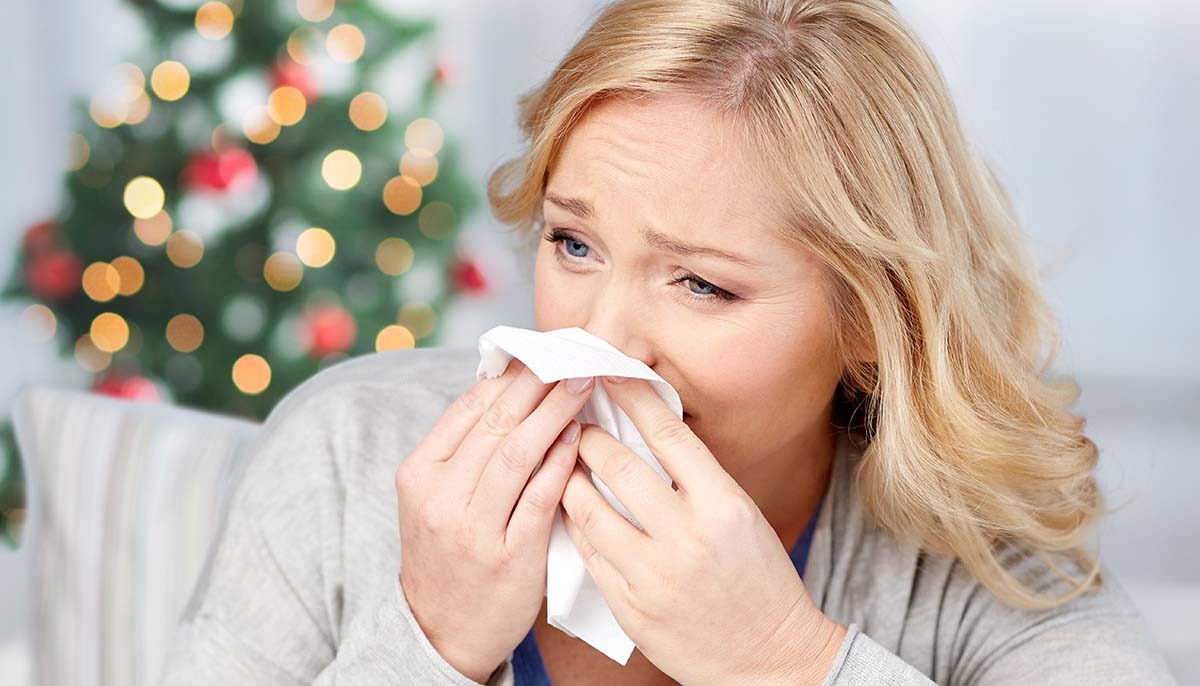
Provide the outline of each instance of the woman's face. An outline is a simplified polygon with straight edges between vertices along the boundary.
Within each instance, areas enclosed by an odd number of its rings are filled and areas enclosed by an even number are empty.
[[[538,331],[579,326],[651,367],[680,393],[686,421],[733,477],[756,466],[801,457],[812,440],[828,435],[832,398],[842,369],[832,347],[833,320],[824,277],[815,259],[775,238],[767,200],[772,190],[757,177],[732,136],[721,137],[723,123],[682,94],[637,103],[612,99],[597,104],[571,133],[548,179],[544,202],[545,234],[557,233],[559,241],[540,241],[535,266],[535,318]],[[732,255],[708,254],[707,248]]]

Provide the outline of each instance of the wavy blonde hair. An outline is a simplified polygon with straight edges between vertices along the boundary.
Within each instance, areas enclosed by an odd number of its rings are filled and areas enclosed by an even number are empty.
[[[530,142],[526,153],[499,166],[489,178],[488,195],[495,217],[523,232],[539,221],[545,181],[565,138],[589,107],[605,97],[646,97],[665,92],[690,93],[724,116],[758,162],[764,183],[775,184],[784,238],[816,254],[830,273],[844,372],[838,391],[839,407],[865,408],[859,419],[868,439],[856,476],[865,508],[882,525],[928,550],[956,555],[995,596],[1016,607],[1052,607],[1100,584],[1099,561],[1084,548],[1101,507],[1093,472],[1097,448],[1083,433],[1084,419],[1068,411],[1079,393],[1075,382],[1047,374],[1061,343],[1056,321],[1043,297],[1010,200],[986,163],[965,137],[939,68],[914,33],[886,0],[622,0],[606,7],[545,81],[519,99],[519,124]],[[1035,552],[1067,583],[1065,592],[1049,595],[1010,572],[1005,560],[1014,546]],[[1055,563],[1053,553],[1063,553],[1081,564],[1071,574]],[[847,355],[853,341],[868,341],[873,356]]]

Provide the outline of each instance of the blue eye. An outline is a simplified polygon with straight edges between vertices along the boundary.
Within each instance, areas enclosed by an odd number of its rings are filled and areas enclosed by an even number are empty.
[[[728,302],[738,299],[736,295],[704,280],[693,274],[686,274],[670,282],[674,284],[689,282],[698,285],[701,290],[707,290],[707,292],[699,293],[689,287],[684,297],[693,301],[700,301],[708,304]],[[568,261],[585,258],[590,247],[560,229],[554,229],[544,235],[546,241],[556,245],[555,255],[561,261]],[[561,242],[567,251],[567,257],[557,248],[557,244]],[[571,249],[580,250],[583,254],[572,253]]]

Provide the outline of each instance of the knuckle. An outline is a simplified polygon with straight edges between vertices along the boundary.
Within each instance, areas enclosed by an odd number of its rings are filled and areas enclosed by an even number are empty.
[[[458,407],[461,412],[468,415],[480,415],[487,409],[488,405],[487,400],[488,390],[484,383],[477,383],[470,388],[459,397],[458,402]]]
[[[488,434],[497,437],[505,437],[518,425],[519,420],[509,407],[503,401],[497,401],[482,416],[481,423]]]
[[[615,484],[631,484],[636,481],[639,471],[639,460],[625,451],[613,449],[606,458],[604,464],[608,467],[609,479]]]
[[[523,441],[510,435],[496,450],[494,458],[505,471],[515,474],[520,474],[526,471],[529,462]]]
[[[441,510],[430,502],[427,501],[416,508],[415,518],[417,526],[424,531],[432,533],[439,533],[444,530],[446,523],[446,519]]]
[[[532,513],[540,517],[549,514],[557,507],[559,500],[552,496],[553,495],[542,490],[530,489],[525,491],[523,498],[528,509]]]
[[[692,433],[690,428],[680,420],[671,416],[658,421],[653,430],[653,434],[661,444],[670,446],[688,444],[692,439]]]
[[[599,523],[599,513],[594,505],[588,505],[583,507],[579,513],[578,522],[580,530],[586,533],[595,531]]]

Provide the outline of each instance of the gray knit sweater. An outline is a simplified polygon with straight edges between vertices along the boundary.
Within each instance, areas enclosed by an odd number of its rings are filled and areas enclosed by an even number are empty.
[[[397,577],[401,562],[394,477],[397,465],[426,434],[442,411],[475,381],[476,349],[431,348],[385,352],[354,358],[324,370],[287,395],[273,411],[244,465],[197,587],[177,626],[161,683],[168,686],[340,684],[344,686],[473,685],[434,650],[408,608]],[[905,546],[862,515],[850,473],[859,450],[843,435],[807,563],[805,585],[823,612],[850,629],[824,685],[873,684],[1136,684],[1140,686],[1175,683],[1128,598],[1109,573],[1103,589],[1052,611],[1022,611],[1006,607],[974,580],[960,562]],[[1016,573],[1051,589],[1056,578],[1027,558],[1011,559]],[[513,684],[511,660],[492,676],[489,684]]]

